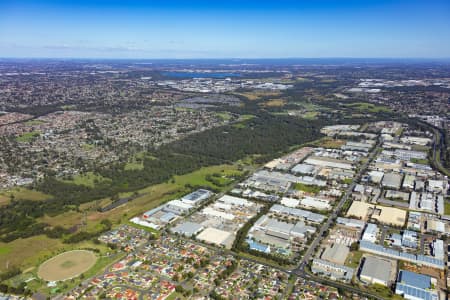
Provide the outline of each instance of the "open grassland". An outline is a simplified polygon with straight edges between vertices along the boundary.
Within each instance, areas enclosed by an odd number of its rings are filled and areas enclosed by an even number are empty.
[[[345,141],[343,140],[338,139],[334,139],[330,137],[325,137],[311,143],[309,144],[311,145],[319,147],[330,148],[336,149],[341,147],[341,146],[345,144]]]
[[[411,158],[411,162],[414,163],[428,165],[430,163],[428,159],[423,159]]]
[[[144,169],[144,165],[143,162],[141,162],[134,160],[136,161],[133,161],[126,163],[124,169],[127,170],[140,170]]]
[[[45,123],[45,121],[34,119],[35,120],[30,120],[25,122],[24,124],[30,126],[40,125]]]
[[[444,205],[444,214],[448,216],[450,216],[450,204],[449,200],[447,200]]]
[[[318,186],[312,185],[307,185],[300,183],[295,183],[294,187],[296,190],[303,191],[303,192],[316,194],[320,192],[322,188]]]
[[[14,189],[0,191],[0,206],[8,204],[12,198],[15,200],[22,200],[41,201],[46,200],[51,198],[51,196],[34,190],[23,188],[17,187],[19,188],[12,188]]]
[[[255,116],[250,114],[243,114],[245,115],[240,115],[240,116],[237,122],[232,125],[233,127],[238,128],[246,128],[247,124],[246,123],[247,120],[251,120],[251,119],[255,118]]]
[[[182,300],[186,299],[183,295],[177,292],[173,292],[173,293],[169,295],[166,299],[167,300],[174,300],[178,299]]]
[[[75,175],[71,180],[64,180],[65,182],[72,183],[79,185],[85,185],[83,186],[93,187],[97,184],[102,182],[109,181],[109,179],[101,176],[92,172],[86,172],[88,173]]]
[[[217,112],[216,115],[220,118],[225,121],[227,121],[231,119],[231,114],[229,112],[223,111],[225,112]]]
[[[263,264],[272,266],[276,268],[292,268],[293,266],[294,265],[285,266],[287,265],[282,265],[271,259],[265,258],[266,257],[256,256],[251,254],[243,251],[240,251],[238,254],[240,258],[248,259],[251,260],[262,263]]]
[[[229,189],[235,181],[233,177],[242,175],[242,162],[228,165],[219,165],[202,168],[196,171],[180,176],[175,176],[170,180],[164,183],[153,185],[138,191],[139,197],[119,207],[103,213],[98,211],[98,207],[112,200],[107,198],[83,204],[79,208],[54,216],[46,215],[36,220],[54,226],[61,226],[69,228],[82,224],[86,215],[87,225],[82,228],[89,232],[98,232],[101,226],[100,221],[107,219],[113,222],[113,227],[121,223],[127,223],[130,218],[170,200],[175,199],[189,192],[194,188],[201,187],[211,188],[219,191]],[[90,240],[73,244],[64,244],[62,239],[51,239],[44,235],[39,235],[28,238],[15,240],[8,243],[0,243],[0,272],[4,271],[8,262],[10,267],[17,266],[28,272],[35,272],[38,265],[59,253],[76,249],[82,249],[93,248],[98,249],[103,253],[107,251],[106,246],[102,244],[97,245]],[[26,199],[45,200],[51,196],[22,188],[11,191],[3,192],[2,196],[9,199],[9,193],[13,192],[17,199]],[[91,183],[95,176],[90,176]],[[124,194],[119,197],[130,196]],[[252,167],[248,165],[246,169]]]
[[[212,182],[207,180],[207,176],[217,174],[224,177],[231,177],[235,175],[241,175],[242,172],[238,170],[236,165],[220,165],[218,166],[214,166],[202,168],[189,174],[185,175],[178,176],[174,176],[174,184],[179,186],[183,186],[187,184],[194,185],[209,187],[215,189],[221,189],[221,186],[217,186]]]
[[[239,120],[241,121],[245,121],[255,118],[255,115],[247,114],[242,114],[244,115],[240,115]]]
[[[11,248],[8,246],[3,246],[1,247],[0,248],[0,256],[2,255],[6,255],[10,253],[11,252]]]
[[[311,120],[316,119],[317,119],[317,117],[319,113],[316,111],[307,111],[302,115],[301,116],[302,118]]]
[[[11,267],[16,266],[28,272],[35,270],[37,266],[52,257],[60,253],[71,250],[88,248],[91,249],[97,249],[103,252],[108,251],[106,245],[100,244],[95,244],[91,241],[85,241],[75,244],[64,244],[60,239],[51,239],[44,235],[40,235],[24,239],[18,239],[8,243],[0,243],[0,272],[5,271],[7,263]]]
[[[278,96],[282,93],[275,91],[254,91],[250,92],[234,93],[237,95],[243,96],[252,101],[257,100],[258,100],[264,97],[269,97]]]
[[[97,259],[96,255],[93,252],[85,250],[73,250],[58,255],[50,259],[45,262],[40,266],[37,275],[41,278],[47,281],[62,281],[76,277],[77,277],[91,268],[95,263]]]
[[[10,198],[4,195],[0,194],[0,208],[3,205],[5,205],[9,203],[10,202]]]
[[[96,146],[92,144],[85,143],[82,145],[82,149],[86,151],[90,151],[96,148]]]
[[[24,143],[29,142],[36,138],[36,137],[40,136],[41,133],[38,131],[32,131],[34,132],[30,132],[24,133],[21,135],[17,137],[16,136],[16,141]]]
[[[261,104],[262,106],[269,107],[281,107],[285,105],[287,103],[286,100],[282,99],[271,99],[262,103]]]
[[[202,168],[198,170],[185,175],[177,176],[165,183],[150,186],[141,190],[137,191],[140,196],[133,200],[112,210],[105,212],[96,211],[98,207],[102,207],[106,204],[110,203],[111,199],[107,198],[83,204],[78,211],[72,210],[56,216],[45,216],[37,220],[40,222],[49,224],[52,226],[61,226],[68,228],[82,223],[85,210],[87,215],[87,231],[93,231],[97,230],[101,220],[108,219],[114,223],[125,222],[133,216],[142,213],[170,200],[175,199],[190,191],[194,187],[198,186],[220,190],[226,189],[229,185],[233,183],[233,176],[243,174],[238,169],[238,164],[231,165],[221,165]],[[120,194],[120,197],[130,197],[132,193]],[[206,179],[212,178],[213,182]],[[214,184],[220,182],[220,186]]]
[[[127,170],[140,170],[144,169],[144,160],[147,159],[157,159],[153,156],[147,154],[149,153],[144,152],[140,152],[136,154],[125,164],[124,169]]]
[[[354,103],[346,104],[345,107],[354,109],[358,111],[368,113],[366,112],[372,113],[387,112],[391,112],[391,110],[389,107],[380,105],[376,105],[369,103],[361,102],[358,102]]]
[[[21,266],[24,268],[35,266],[39,259],[39,258],[50,254],[57,249],[62,246],[62,241],[51,239],[45,236],[34,236],[34,237],[23,239],[18,239],[9,243],[0,243],[0,249],[6,249],[0,252],[0,272],[6,270],[6,265],[13,266]]]
[[[350,252],[344,264],[345,266],[353,268],[359,267],[358,266],[363,254],[363,252],[359,251],[353,251],[351,252]]]

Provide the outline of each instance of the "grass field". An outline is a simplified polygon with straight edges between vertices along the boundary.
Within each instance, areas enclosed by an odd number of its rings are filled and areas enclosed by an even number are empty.
[[[142,170],[144,167],[144,159],[157,159],[145,152],[140,152],[136,154],[125,164],[124,170]]]
[[[430,150],[431,147],[430,146],[416,145],[411,145],[411,149],[415,151],[422,151],[426,152]]]
[[[0,256],[3,255],[9,254],[11,252],[11,248],[7,246],[4,246],[0,247]]]
[[[238,253],[241,258],[243,258],[253,260],[259,262],[263,264],[270,265],[277,268],[289,268],[289,266],[283,265],[280,264],[275,261],[262,257],[253,255],[249,253],[241,251],[241,252]]]
[[[65,182],[72,183],[79,185],[84,185],[90,187],[94,187],[96,183],[107,181],[111,180],[109,179],[101,176],[92,172],[88,172],[84,174],[79,174],[74,176],[73,179],[69,180],[64,180]]]
[[[261,104],[262,105],[266,107],[281,107],[285,105],[286,104],[286,100],[282,99],[271,99],[267,101],[266,101]]]
[[[0,243],[0,253],[0,272],[6,271],[6,264],[8,263],[9,267],[16,266],[28,272],[32,271],[39,265],[50,258],[60,253],[76,249],[90,248],[90,249],[94,248],[104,252],[108,251],[106,245],[102,244],[97,245],[90,241],[86,241],[75,244],[63,244],[61,240],[48,238],[46,235],[41,235],[23,239],[18,239],[9,243]]]
[[[318,114],[320,114],[316,111],[308,111],[304,113],[301,117],[305,119],[311,120],[316,119]]]
[[[239,120],[241,121],[245,121],[255,118],[255,115],[247,114],[242,114],[244,115],[240,115]]]
[[[31,131],[33,132],[28,132],[21,135],[17,137],[16,136],[16,141],[26,143],[31,141],[37,137],[40,136],[41,133],[38,131]]]
[[[182,294],[175,292],[173,292],[173,293],[169,295],[166,299],[167,300],[174,300],[178,299],[182,300],[186,299]]]
[[[41,201],[46,200],[51,198],[51,196],[37,191],[24,188],[17,187],[9,190],[4,190],[0,192],[0,206],[5,205],[9,203],[12,197],[16,200],[22,200]]]
[[[446,201],[444,205],[444,214],[446,215],[450,215],[450,202]]]
[[[144,169],[144,165],[143,162],[134,161],[126,163],[124,169],[127,170],[140,170]]]
[[[76,105],[64,105],[60,107],[64,110],[72,110],[76,109]]]
[[[112,201],[107,198],[93,202],[86,203],[80,206],[80,211],[73,210],[56,216],[45,216],[37,220],[54,226],[71,227],[82,222],[84,215],[83,211],[87,210],[87,231],[95,231],[100,221],[104,219],[108,219],[115,223],[122,222],[126,222],[133,216],[155,207],[165,202],[176,198],[190,191],[186,186],[187,185],[208,187],[220,190],[227,188],[227,186],[223,187],[218,187],[211,182],[206,180],[207,175],[219,174],[226,177],[222,179],[227,182],[229,177],[243,173],[238,170],[238,164],[231,165],[222,165],[206,167],[185,175],[177,176],[165,183],[150,186],[138,191],[141,196],[128,203],[110,211],[102,213],[97,211],[96,208]],[[125,197],[130,195],[123,194],[119,197]]]
[[[367,112],[371,113],[386,112],[391,112],[391,110],[389,107],[380,105],[376,105],[369,103],[361,102],[358,102],[354,103],[346,104],[345,107],[350,108],[357,110],[361,112],[367,113]]]
[[[363,252],[359,251],[353,251],[351,252],[350,252],[344,264],[345,266],[349,267],[354,268],[358,267],[360,261],[363,254]]]
[[[97,259],[96,255],[92,251],[80,250],[73,250],[58,255],[50,259],[45,262],[39,267],[38,274],[39,278],[41,278],[47,281],[62,281],[76,277],[77,277],[91,268],[95,264]]]
[[[422,159],[412,158],[411,161],[412,163],[423,164],[428,165],[430,163],[428,159]]]
[[[180,197],[191,190],[185,185],[212,187],[221,190],[229,187],[218,187],[205,179],[208,175],[218,178],[217,174],[226,181],[231,177],[242,172],[238,170],[239,163],[231,165],[222,165],[206,167],[185,175],[177,176],[165,183],[150,186],[138,191],[141,196],[116,209],[103,213],[96,211],[96,203],[109,202],[110,198],[84,204],[80,207],[80,211],[73,210],[56,216],[44,216],[36,221],[45,222],[52,226],[58,225],[68,228],[81,223],[84,218],[84,209],[87,214],[87,231],[92,232],[98,230],[99,223],[104,219],[110,219],[116,227],[119,223],[127,223],[130,218],[153,208],[165,202]],[[102,244],[97,245],[90,241],[74,244],[63,244],[61,240],[51,239],[44,235],[40,235],[24,239],[18,239],[9,243],[0,243],[0,272],[4,271],[7,263],[11,266],[18,266],[24,269],[33,269],[43,262],[59,253],[75,249],[96,248],[106,253],[106,246]],[[48,195],[25,189],[15,189],[14,193],[16,198],[32,198],[36,200],[48,199]]]
[[[25,268],[35,266],[38,261],[40,256],[50,255],[55,250],[62,246],[62,242],[56,240],[50,239],[45,236],[36,236],[26,239],[18,239],[12,242],[6,244],[4,243],[0,243],[0,249],[7,249],[0,252],[0,272],[6,270],[6,262],[11,266],[21,266]]]
[[[39,120],[33,119],[35,120],[30,120],[25,122],[24,124],[29,126],[40,125],[45,123],[45,121]]]
[[[304,191],[304,192],[316,194],[320,192],[321,188],[321,187],[313,185],[307,185],[300,183],[295,183],[294,188],[297,190]]]
[[[87,151],[91,151],[91,150],[95,149],[95,145],[91,144],[85,143],[82,145],[83,150]]]
[[[332,148],[336,149],[341,147],[341,146],[345,144],[345,142],[344,140],[334,139],[329,137],[325,137],[311,143],[311,145],[327,148]]]
[[[226,121],[230,120],[231,116],[231,114],[230,113],[225,111],[226,112],[217,112],[216,115],[223,120]]]
[[[3,205],[5,205],[9,203],[10,202],[10,198],[4,195],[1,195],[0,193],[0,208]]]
[[[205,180],[207,175],[219,174],[224,176],[228,176],[239,175],[243,172],[238,171],[236,165],[221,165],[217,166],[214,166],[202,168],[187,175],[174,176],[175,184],[181,186],[188,184],[194,185],[205,186],[217,189],[221,189],[221,187],[215,185],[209,181]]]
[[[240,129],[245,128],[246,128],[246,125],[243,123],[238,123],[231,125],[236,128],[242,128]]]
[[[236,93],[234,94],[239,95],[246,97],[247,99],[252,101],[260,99],[264,97],[277,96],[278,96],[282,93],[279,92],[269,91],[254,91],[250,92]]]

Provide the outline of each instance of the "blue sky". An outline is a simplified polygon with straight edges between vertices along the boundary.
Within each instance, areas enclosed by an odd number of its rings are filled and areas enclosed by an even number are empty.
[[[0,0],[0,57],[57,57],[102,58],[233,58],[348,57],[439,58],[450,58],[450,1],[416,0],[402,1],[367,0],[351,1],[339,0],[279,1],[169,1],[137,1],[133,0],[113,1],[40,1]]]

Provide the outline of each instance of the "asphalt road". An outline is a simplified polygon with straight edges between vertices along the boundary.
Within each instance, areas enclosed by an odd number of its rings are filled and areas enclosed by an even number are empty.
[[[334,222],[348,198],[351,194],[357,182],[365,171],[380,147],[380,142],[376,146],[370,154],[366,163],[362,166],[352,182],[339,202],[334,208],[326,222],[322,226],[318,234],[309,247],[301,261],[298,267],[291,270],[282,267],[278,267],[271,264],[252,259],[230,250],[223,249],[218,251],[224,254],[229,254],[251,261],[271,267],[290,274],[294,274],[305,279],[314,281],[337,288],[361,295],[365,296],[371,299],[383,299],[376,295],[365,292],[359,289],[346,284],[313,275],[305,268],[315,251],[315,250],[322,240],[324,232],[326,232]],[[202,243],[188,239],[186,240],[211,248],[217,251],[218,249]],[[132,288],[142,293],[146,291],[136,288]],[[215,196],[217,198],[223,195],[224,191]],[[109,270],[112,264],[106,268],[104,272],[105,273]],[[89,279],[84,281],[84,285],[88,283]]]
[[[431,158],[434,163],[435,166],[439,171],[448,176],[450,176],[450,170],[446,169],[442,164],[442,158],[440,157],[440,153],[442,149],[444,146],[443,141],[443,137],[440,131],[435,127],[425,122],[421,121],[418,122],[426,126],[433,131],[434,135],[433,136],[433,147],[432,156]],[[438,155],[438,151],[439,153],[439,158]]]
[[[380,146],[379,141],[370,154],[366,162],[359,170],[352,183],[347,189],[344,195],[339,202],[335,207],[329,216],[327,220],[322,226],[317,236],[313,241],[306,252],[298,267],[293,271],[296,273],[304,273],[305,268],[308,262],[317,249],[316,248],[321,242],[324,237],[324,232],[326,232],[334,222],[341,210],[343,206],[348,199],[352,192],[357,182],[361,177],[373,159]]]

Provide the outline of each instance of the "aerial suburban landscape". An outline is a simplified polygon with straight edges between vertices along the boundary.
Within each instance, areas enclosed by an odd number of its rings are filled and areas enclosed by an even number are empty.
[[[188,7],[173,8],[164,4],[132,4],[133,15],[124,4],[62,6],[50,4],[1,5],[0,35],[17,31],[17,35],[0,38],[0,300],[150,299],[154,300],[195,299],[373,299],[448,300],[450,293],[450,45],[443,44],[442,54],[426,55],[425,48],[401,48],[403,55],[373,52],[302,55],[278,55],[275,48],[252,48],[256,54],[221,54],[190,51],[181,53],[191,42],[169,42],[176,50],[128,50],[118,47],[21,45],[16,39],[21,35],[34,42],[33,36],[9,27],[45,8],[50,15],[57,12],[74,19],[54,32],[82,32],[78,25],[88,6],[94,12],[105,8],[104,21],[119,11],[126,16],[127,26],[115,28],[118,36],[137,28],[129,17],[141,18],[139,10],[175,17],[179,13],[197,15]],[[240,5],[213,8],[193,3],[192,10],[218,13],[217,17],[253,12],[249,18],[261,18],[260,12],[282,18],[276,4]],[[419,13],[434,13],[438,22],[441,8],[450,14],[450,5],[437,1],[429,6],[411,6]],[[298,7],[291,3],[293,12],[285,12],[287,18],[317,13],[324,8]],[[23,21],[38,30],[54,23]],[[177,38],[171,27],[160,30]],[[113,40],[112,30],[101,30]],[[172,25],[179,31],[186,24]],[[433,35],[422,39],[434,42]]]

